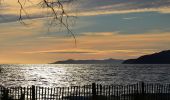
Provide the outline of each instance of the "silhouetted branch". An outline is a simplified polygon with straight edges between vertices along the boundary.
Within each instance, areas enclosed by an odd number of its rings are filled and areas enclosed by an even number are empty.
[[[71,33],[71,35],[74,39],[75,40],[75,44],[77,44],[76,42],[76,38],[72,31],[71,32],[68,20],[70,17],[72,17],[74,18],[76,16],[70,16],[68,13],[66,13],[64,6],[65,3],[69,3],[73,1],[74,0],[39,0],[41,1],[37,4],[40,5],[41,8],[45,8],[50,11],[46,13],[50,14],[50,16],[46,16],[52,18],[52,20],[50,24],[51,25],[55,25],[57,26],[58,24],[62,26],[60,27],[65,27],[67,30],[70,35]],[[22,24],[26,25],[26,22],[25,24],[24,19],[26,19],[30,18],[29,15],[26,10],[26,5],[27,7],[26,3],[28,2],[32,4],[33,5],[34,5],[32,1],[30,0],[17,0],[17,4],[18,3],[20,8],[19,15],[19,22]],[[2,1],[3,0],[0,0],[0,5]],[[29,11],[29,8],[28,9]]]
[[[50,2],[47,0],[42,0],[44,1],[40,2],[40,4],[42,7],[46,7],[48,10],[49,8],[52,14],[53,20],[51,23],[51,26],[54,22],[59,21],[59,24],[63,26],[67,29],[69,34],[71,34],[75,41],[75,44],[77,44],[76,38],[72,31],[70,30],[68,22],[68,18],[71,17],[75,17],[73,16],[69,16],[65,11],[62,3],[60,3],[62,2],[58,0],[56,1],[50,1]],[[68,2],[72,1],[73,0],[68,0]],[[65,16],[65,20],[64,22],[64,18]],[[56,9],[54,8],[57,7]]]
[[[18,4],[20,5],[20,9],[19,18],[20,23],[25,25],[25,22],[23,20],[23,14],[24,14],[28,17],[29,17],[28,14],[24,8],[24,6],[26,2],[26,1],[30,1],[28,0],[24,0],[24,4],[20,1],[22,0],[18,0]]]

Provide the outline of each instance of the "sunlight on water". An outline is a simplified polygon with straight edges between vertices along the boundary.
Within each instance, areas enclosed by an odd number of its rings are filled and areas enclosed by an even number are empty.
[[[168,65],[106,65],[90,65],[86,64],[82,65],[81,64],[73,65],[55,64],[57,65],[51,64],[39,64],[35,65],[0,65],[0,70],[1,68],[0,75],[0,85],[7,86],[29,86],[34,85],[38,86],[57,87],[66,87],[74,85],[85,85],[90,84],[94,82],[101,84],[130,84],[135,83],[141,81],[150,82],[169,83],[170,81],[170,66]]]
[[[57,82],[58,83],[64,79],[66,75],[69,75],[68,71],[67,73],[65,67],[62,67],[65,65],[61,65],[57,67],[53,66],[43,65],[3,65],[2,71],[1,74],[1,84],[9,86],[27,86],[33,85],[44,86],[53,86],[57,85],[58,86]]]
[[[63,77],[67,75],[68,74],[70,73],[66,72],[66,68],[61,65],[59,67],[44,65],[31,65],[31,66],[30,68],[30,64],[29,66],[24,66],[26,67],[25,72],[24,74],[23,72],[23,74],[25,78],[25,80],[28,80],[28,84],[32,85],[30,84],[42,85],[49,86],[58,85],[56,84],[63,80]],[[51,83],[53,84],[50,84]]]

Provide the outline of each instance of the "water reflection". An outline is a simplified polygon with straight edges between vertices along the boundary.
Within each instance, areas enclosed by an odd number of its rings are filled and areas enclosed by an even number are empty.
[[[169,83],[170,81],[170,69],[169,65],[117,65],[80,65],[82,64],[76,65],[59,65],[46,64],[42,65],[36,64],[38,65],[33,64],[35,65],[0,65],[1,72],[0,73],[0,85],[9,86],[29,86],[34,85],[39,86],[58,87],[62,86],[67,87],[73,85],[79,85],[90,84],[94,82],[101,84],[124,84],[135,83],[140,81],[151,82],[156,82]]]

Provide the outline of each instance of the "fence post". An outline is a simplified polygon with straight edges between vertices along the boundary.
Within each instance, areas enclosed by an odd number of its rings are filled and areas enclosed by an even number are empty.
[[[100,85],[100,95],[102,95],[102,85]]]
[[[144,82],[141,82],[141,90],[142,96],[145,92],[144,87]]]
[[[144,90],[145,86],[145,84],[146,83],[142,82],[140,84],[141,95],[140,99],[143,100],[145,99],[145,94],[144,96],[145,92],[145,88]]]
[[[92,83],[92,99],[95,100],[96,100],[96,84],[94,83]]]
[[[4,100],[8,100],[10,98],[8,92],[9,94],[9,90],[4,87],[2,91],[3,92],[3,96],[2,99]],[[0,99],[1,99],[1,98],[0,97]]]
[[[32,85],[32,100],[35,100],[35,87],[36,86]]]

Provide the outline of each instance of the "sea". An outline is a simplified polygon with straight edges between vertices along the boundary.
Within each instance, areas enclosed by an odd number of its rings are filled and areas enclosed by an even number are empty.
[[[170,83],[170,65],[160,65],[156,64],[154,65],[150,65],[144,64],[146,65],[118,64],[1,64],[0,67],[0,84],[1,86],[10,87],[20,87],[20,86],[24,87],[33,85],[37,86],[48,87],[64,87],[77,86],[81,86],[90,84],[94,83],[106,85],[110,85],[117,84],[122,85],[131,84],[135,84],[139,82],[156,83],[164,83],[162,84]]]

